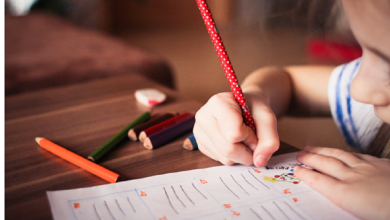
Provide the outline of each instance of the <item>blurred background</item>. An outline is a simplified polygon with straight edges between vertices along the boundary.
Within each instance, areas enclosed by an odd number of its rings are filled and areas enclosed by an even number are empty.
[[[75,63],[85,68],[85,62],[81,64],[74,61],[80,59],[77,54],[86,53],[89,65],[94,65],[92,53],[96,55],[96,59],[102,58],[104,53],[99,54],[105,42],[93,44],[93,37],[84,37],[97,34],[121,44],[109,46],[111,63],[122,61],[130,65],[133,61],[126,61],[128,53],[114,51],[112,48],[125,46],[140,53],[156,57],[167,65],[163,68],[169,68],[172,78],[168,85],[187,97],[205,103],[213,94],[230,90],[212,43],[205,28],[195,0],[6,0],[5,38],[6,94],[10,95],[28,91],[19,88],[23,84],[16,75],[27,71],[22,66],[34,59],[38,64],[30,64],[27,69],[42,67],[41,60],[50,57],[55,57],[56,67],[46,68],[51,70],[63,65],[65,70],[54,70],[66,75],[80,71],[79,68],[72,71]],[[207,0],[240,83],[251,72],[258,68],[269,65],[283,66],[308,64],[337,65],[355,59],[361,55],[361,51],[349,29],[348,23],[338,2],[333,0]],[[298,147],[306,145],[340,146],[347,149],[331,118],[302,119],[286,117],[279,121],[280,138]],[[69,27],[49,20],[65,22],[72,28],[76,27],[80,34],[67,35],[65,30]],[[39,74],[44,75],[39,71],[30,71],[28,78],[35,80]],[[71,56],[76,56],[70,64],[57,63],[58,59],[69,60]],[[73,76],[75,82],[94,78]],[[127,72],[122,66],[119,70],[106,69],[113,74],[117,71]],[[52,80],[42,87],[57,85]],[[54,51],[57,45],[62,45],[61,51]],[[143,70],[135,61],[136,71]],[[110,65],[100,66],[99,71]],[[71,53],[67,54],[68,48],[73,48]],[[333,135],[335,139],[329,140],[329,135]],[[7,85],[13,88],[7,92]],[[45,46],[50,39],[50,47]],[[37,45],[46,49],[41,51]],[[87,49],[83,49],[84,45],[89,45]],[[64,58],[57,54],[66,54]],[[69,45],[80,43],[75,47]]]

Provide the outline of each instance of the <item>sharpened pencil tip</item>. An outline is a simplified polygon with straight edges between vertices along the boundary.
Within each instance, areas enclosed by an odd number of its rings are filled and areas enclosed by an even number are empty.
[[[95,162],[94,158],[90,156],[88,156],[88,159],[91,161]]]
[[[150,150],[154,149],[153,148],[153,146],[151,140],[148,138],[147,137],[144,141],[144,147]]]
[[[187,150],[193,150],[193,147],[191,142],[189,138],[187,138],[183,143],[183,148]]]
[[[36,137],[35,140],[39,145],[40,141],[41,140],[44,138],[40,137]]]

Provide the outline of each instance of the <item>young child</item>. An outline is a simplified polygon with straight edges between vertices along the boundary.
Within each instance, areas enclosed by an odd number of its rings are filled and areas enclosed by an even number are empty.
[[[214,96],[197,112],[194,133],[202,153],[227,165],[238,163],[246,165],[264,166],[280,145],[276,125],[276,119],[284,114],[297,115],[332,115],[337,125],[348,143],[363,153],[370,153],[376,156],[389,157],[390,145],[390,36],[390,1],[386,0],[364,1],[342,0],[342,4],[356,38],[364,50],[362,58],[337,68],[314,66],[297,66],[284,68],[268,67],[257,70],[248,76],[244,81],[242,88],[256,125],[256,133],[243,123],[241,110],[231,93],[221,93]],[[362,219],[390,219],[390,160],[359,153],[349,153],[338,149],[314,147],[307,147],[297,155],[299,161],[319,171],[317,172],[301,167],[296,167],[294,173],[297,177],[347,211]],[[373,143],[381,143],[374,148]]]

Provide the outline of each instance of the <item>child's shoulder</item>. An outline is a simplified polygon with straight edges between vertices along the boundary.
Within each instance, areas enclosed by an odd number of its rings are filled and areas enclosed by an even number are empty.
[[[334,83],[336,87],[336,85],[350,85],[350,84],[358,71],[361,62],[361,58],[359,58],[348,63],[340,65],[333,70],[331,76],[329,84],[330,83]]]

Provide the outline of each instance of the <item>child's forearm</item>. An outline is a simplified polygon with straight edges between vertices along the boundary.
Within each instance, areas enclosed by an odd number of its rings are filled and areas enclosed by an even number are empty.
[[[331,73],[334,67],[324,66],[293,66],[285,68],[273,67],[267,67],[259,69],[247,76],[242,85],[242,88],[245,93],[255,93],[263,95],[269,99],[269,103],[276,116],[279,117],[286,114],[306,116],[321,116],[330,115],[330,111],[327,94],[328,81]]]
[[[292,86],[291,80],[289,75],[284,69],[277,67],[266,67],[257,70],[248,75],[245,79],[242,85],[242,89],[244,93],[252,93],[261,94],[261,96],[265,96],[268,101],[270,106],[274,112],[277,117],[279,117],[287,113],[289,106],[291,102],[292,92],[291,94]]]

